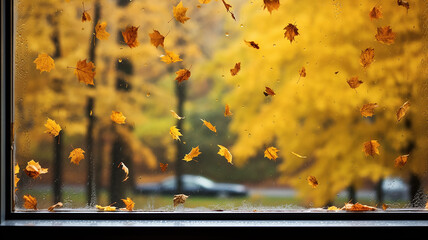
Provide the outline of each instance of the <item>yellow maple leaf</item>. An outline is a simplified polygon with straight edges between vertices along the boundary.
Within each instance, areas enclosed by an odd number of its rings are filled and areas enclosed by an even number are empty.
[[[227,161],[231,164],[233,164],[232,161],[232,155],[227,148],[221,145],[219,145],[217,146],[221,149],[219,149],[218,154],[225,157]]]
[[[46,127],[45,133],[48,133],[55,137],[59,135],[59,133],[62,129],[59,124],[58,124],[53,120],[49,118],[48,117],[47,121],[44,126]]]
[[[265,157],[271,160],[276,160],[278,157],[277,152],[280,151],[276,148],[272,146],[267,148],[266,149],[264,152],[264,157]]]
[[[24,203],[24,208],[29,209],[37,210],[37,199],[30,195],[24,195],[23,198],[25,202]]]
[[[85,61],[87,61],[85,58],[84,60],[78,61],[74,72],[77,77],[79,81],[79,82],[83,82],[88,85],[94,85],[94,77],[96,73],[95,70],[92,70],[96,67],[95,66],[91,61],[87,62]]]
[[[224,116],[226,117],[230,116],[234,115],[233,114],[230,109],[230,107],[227,103],[225,106]]]
[[[360,110],[362,116],[365,117],[369,117],[370,115],[370,117],[374,115],[374,109],[379,106],[378,105],[377,103],[370,103],[363,105]]]
[[[30,160],[27,164],[26,168],[24,170],[25,173],[29,176],[35,179],[36,178],[41,174],[45,174],[48,172],[48,168],[42,168],[39,162],[35,162],[34,160]]]
[[[187,69],[181,69],[177,71],[176,74],[177,75],[175,79],[178,83],[180,83],[184,81],[189,79],[191,75],[191,72]]]
[[[192,148],[192,149],[189,153],[184,156],[183,160],[188,162],[192,160],[196,157],[202,153],[199,150],[199,146],[198,146],[194,148]]]
[[[366,156],[370,156],[369,155],[373,157],[375,154],[380,155],[379,149],[378,149],[380,145],[377,141],[378,140],[372,140],[365,142],[363,145],[363,152],[364,152]]]
[[[116,207],[112,206],[111,205],[107,206],[96,205],[96,207],[98,210],[105,211],[116,211]]]
[[[107,24],[106,22],[98,22],[95,27],[96,38],[100,40],[108,40],[108,39],[110,35],[106,30]]]
[[[126,199],[121,199],[124,203],[126,205],[125,209],[126,207],[126,210],[131,211],[133,211],[133,209],[135,205],[135,204],[132,199],[131,200],[128,196]]]
[[[216,127],[214,126],[209,122],[203,119],[201,119],[201,120],[206,127],[212,131],[216,133]]]
[[[169,128],[171,129],[170,130],[169,132],[172,137],[175,140],[179,140],[180,142],[180,136],[183,136],[180,132],[178,128],[175,127],[177,126],[173,126]]]
[[[162,61],[168,64],[180,61],[184,61],[181,59],[180,59],[179,55],[178,55],[171,51],[169,51],[165,49],[165,55],[162,55],[161,57],[161,61]]]
[[[36,69],[40,70],[40,74],[41,73],[44,71],[49,72],[53,69],[55,69],[55,65],[54,61],[48,54],[44,53],[40,53],[36,59],[35,58],[34,62],[36,65]]]
[[[396,114],[397,117],[397,121],[400,121],[406,114],[410,107],[410,102],[408,101],[406,101],[398,110]]]
[[[14,181],[15,193],[18,189],[17,188],[17,183],[19,182],[20,178],[17,177],[18,172],[19,174],[20,169],[18,164],[16,164],[14,168]]]
[[[173,7],[173,14],[175,19],[179,22],[183,24],[188,20],[190,19],[190,18],[186,16],[186,13],[188,9],[189,8],[183,7],[182,1],[180,1],[180,2],[177,6]]]
[[[112,121],[118,124],[125,124],[125,120],[126,118],[123,114],[122,112],[114,111],[112,111],[112,113],[110,117]]]
[[[156,47],[160,46],[163,47],[164,47],[164,41],[165,37],[158,31],[157,30],[153,30],[153,33],[149,33],[150,40],[152,45]]]
[[[71,158],[70,162],[75,164],[78,165],[79,165],[80,161],[84,159],[85,158],[84,155],[85,151],[84,150],[80,148],[78,148],[74,149],[74,150],[70,152],[69,157],[70,158]]]
[[[314,188],[316,188],[319,184],[316,178],[317,177],[312,176],[308,176],[307,178],[308,184]]]

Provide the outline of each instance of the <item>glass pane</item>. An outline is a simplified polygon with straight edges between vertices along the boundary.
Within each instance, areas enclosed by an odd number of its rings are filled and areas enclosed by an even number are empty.
[[[408,208],[425,208],[428,170],[427,97],[427,29],[425,1],[309,1],[171,0],[167,1],[109,0],[62,1],[52,0],[15,0],[14,159],[15,173],[14,208],[18,211],[44,211],[54,204],[61,202],[53,211],[76,210],[123,210],[131,198],[134,211],[240,210],[251,211],[337,207],[335,211],[358,210],[357,202],[381,211]],[[172,199],[179,194],[188,195],[180,201]]]

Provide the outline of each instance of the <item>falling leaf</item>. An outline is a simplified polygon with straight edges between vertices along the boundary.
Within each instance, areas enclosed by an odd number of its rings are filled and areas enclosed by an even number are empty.
[[[365,50],[361,52],[360,59],[360,64],[365,68],[369,66],[374,60],[374,49],[372,48],[366,48]]]
[[[28,195],[24,195],[23,198],[25,202],[24,203],[24,208],[29,209],[37,210],[37,202],[36,198],[32,197],[34,196]]]
[[[174,207],[178,206],[180,204],[184,204],[186,200],[189,196],[188,196],[184,194],[176,194],[178,195],[174,195],[173,201]]]
[[[237,74],[240,70],[241,67],[241,63],[239,62],[235,64],[234,68],[230,69],[231,75],[233,76],[237,75]]]
[[[224,116],[226,117],[231,116],[234,114],[230,111],[230,107],[227,103],[225,106]]]
[[[110,117],[113,122],[120,124],[125,124],[125,120],[126,118],[123,114],[122,112],[115,111],[113,110],[111,115]]]
[[[120,162],[118,166],[118,168],[121,167],[125,174],[125,176],[123,180],[121,181],[124,182],[129,178],[128,174],[129,176],[129,170],[127,166],[122,162]]]
[[[188,9],[189,8],[183,7],[182,2],[181,0],[180,2],[177,6],[173,7],[173,14],[175,19],[179,22],[183,24],[188,20],[190,19],[190,18],[186,16],[186,13]]]
[[[408,160],[409,154],[405,155],[401,155],[397,157],[394,161],[394,165],[397,169],[397,167],[401,168],[406,164]]]
[[[397,121],[400,121],[406,114],[410,106],[410,102],[408,101],[406,101],[398,110],[396,114],[397,118]]]
[[[214,126],[209,122],[203,119],[201,119],[201,120],[206,127],[212,131],[216,133],[216,127]]]
[[[275,96],[275,92],[270,88],[269,87],[265,87],[265,91],[262,93],[266,96],[270,96],[268,95],[272,96]]]
[[[162,172],[165,172],[166,171],[168,167],[168,163],[159,163],[160,168]]]
[[[169,132],[170,134],[174,140],[178,140],[181,141],[180,138],[180,136],[184,136],[180,133],[179,129],[176,128],[176,126],[171,126]]]
[[[398,6],[402,6],[406,8],[407,10],[411,7],[410,6],[409,2],[401,0],[397,0],[397,2]]]
[[[352,88],[354,89],[360,86],[360,85],[364,82],[360,80],[359,81],[358,76],[354,76],[352,77],[348,80],[347,81],[348,85]]]
[[[363,152],[364,152],[366,156],[372,156],[372,158],[375,154],[380,155],[379,149],[378,149],[380,145],[377,141],[378,140],[372,140],[365,142],[363,145]]]
[[[263,0],[264,2],[264,6],[263,10],[264,9],[268,8],[267,9],[270,13],[271,14],[273,10],[278,10],[278,9],[280,5],[280,4],[279,0]]]
[[[53,69],[55,69],[55,65],[54,61],[48,54],[44,53],[39,53],[37,58],[33,61],[36,65],[36,69],[40,70],[40,74],[41,73],[44,71],[49,72]]]
[[[166,55],[161,56],[161,60],[166,63],[168,64],[180,61],[184,61],[181,59],[180,59],[179,55],[178,55],[171,51],[165,50]]]
[[[200,155],[202,153],[199,150],[199,146],[198,146],[194,148],[192,148],[192,149],[189,153],[184,156],[183,160],[187,162],[194,160],[192,159]]]
[[[191,72],[187,69],[181,69],[177,71],[176,74],[177,75],[175,79],[178,83],[180,83],[184,81],[189,79],[191,75]]]
[[[316,188],[319,184],[316,178],[317,177],[312,176],[308,176],[307,179],[308,184],[311,186],[313,187],[311,188]]]
[[[370,207],[372,206],[365,205],[358,203],[352,204],[354,203],[346,203],[344,207],[340,210],[352,211],[351,212],[370,211],[374,211],[377,209],[374,207]]]
[[[361,115],[364,117],[370,117],[374,115],[374,109],[379,106],[378,105],[377,103],[370,103],[363,105],[360,110]]]
[[[74,72],[75,74],[78,78],[79,82],[82,82],[88,85],[94,85],[94,77],[96,73],[95,70],[92,70],[96,67],[95,66],[91,61],[87,62],[85,61],[87,61],[85,58],[84,60],[78,61]]]
[[[45,133],[49,133],[51,135],[55,137],[59,135],[59,133],[62,129],[59,124],[58,124],[53,120],[49,118],[48,117],[47,121],[44,126],[46,127]]]
[[[267,148],[266,149],[264,152],[264,157],[265,157],[271,160],[275,160],[275,162],[278,157],[277,152],[280,151],[276,148],[272,146]]]
[[[256,49],[260,49],[259,45],[253,41],[248,41],[244,40],[244,41],[247,45]]]
[[[180,117],[175,111],[171,110],[170,111],[173,117],[179,120],[186,118],[184,117]]]
[[[138,37],[138,28],[140,27],[130,26],[126,28],[125,31],[122,31],[122,35],[126,44],[131,48],[137,47],[139,44],[137,37]]]
[[[292,154],[300,158],[308,158],[305,156],[301,155],[294,152],[291,152]]]
[[[48,172],[48,168],[42,168],[39,163],[40,162],[34,162],[36,161],[32,160],[28,162],[27,161],[27,165],[24,171],[29,177],[36,178],[41,174],[45,174]]]
[[[108,39],[110,35],[106,30],[107,24],[106,22],[98,22],[95,27],[96,38],[100,40],[108,40]]]
[[[61,202],[59,202],[53,205],[48,208],[48,211],[53,212],[55,208],[58,208],[63,207],[63,203]]]
[[[114,203],[108,206],[106,206],[96,205],[96,208],[101,211],[116,211],[116,207],[115,207],[111,205],[116,204]]]
[[[290,23],[283,29],[286,30],[284,34],[284,38],[287,38],[290,42],[291,43],[294,39],[294,37],[299,35],[298,30],[298,28],[294,25]]]
[[[385,26],[383,27],[378,27],[377,29],[377,33],[375,36],[376,40],[382,43],[389,45],[395,42],[395,34],[390,27],[391,26]]]
[[[17,177],[18,172],[19,174],[20,169],[18,164],[16,164],[14,168],[14,181],[15,193],[18,189],[17,188],[17,183],[19,182],[20,178]]]
[[[151,44],[157,48],[159,46],[164,47],[164,41],[165,37],[162,35],[161,35],[159,31],[155,30],[153,30],[153,33],[149,33],[149,37],[150,37]]]
[[[302,67],[299,71],[299,76],[302,77],[306,77],[306,71],[305,67]]]
[[[225,147],[221,145],[216,145],[220,148],[217,154],[218,154],[225,157],[227,161],[231,164],[233,164],[232,161],[232,156],[228,149]]]
[[[74,149],[74,150],[70,152],[69,157],[70,158],[71,158],[70,162],[75,164],[78,165],[79,165],[80,161],[84,159],[85,158],[84,155],[85,151],[84,150],[80,148],[78,148]]]
[[[121,199],[124,203],[126,205],[125,209],[126,207],[126,210],[131,211],[133,211],[133,209],[135,205],[135,204],[131,198],[127,197],[126,199]]]
[[[232,18],[236,21],[234,14],[230,11],[230,7],[231,8],[233,7],[229,4],[224,1],[226,0],[222,0],[223,3],[228,13],[229,12],[230,13]]]
[[[377,6],[373,7],[371,11],[369,13],[370,20],[377,19],[381,19],[383,17],[382,12],[381,13],[380,7],[375,7]]]
[[[82,22],[89,21],[91,21],[92,20],[90,15],[87,11],[83,11],[81,19]]]

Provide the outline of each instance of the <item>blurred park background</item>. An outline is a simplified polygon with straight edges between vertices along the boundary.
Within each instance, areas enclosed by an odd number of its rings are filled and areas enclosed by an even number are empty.
[[[139,184],[160,181],[170,176],[185,174],[202,175],[215,181],[245,184],[251,191],[249,196],[236,198],[206,198],[190,197],[185,207],[206,207],[212,210],[232,208],[283,206],[306,207],[340,206],[348,201],[358,201],[380,206],[385,200],[382,194],[382,182],[388,178],[399,178],[409,186],[408,199],[395,205],[399,207],[422,207],[426,203],[428,163],[427,6],[425,0],[409,0],[410,8],[397,5],[397,1],[341,1],[281,0],[279,8],[269,12],[262,0],[244,1],[226,0],[236,20],[227,12],[223,1],[182,0],[189,20],[182,24],[173,17],[173,9],[180,1],[106,0],[15,0],[15,24],[14,161],[21,169],[15,197],[16,207],[22,207],[22,195],[31,193],[37,196],[40,209],[61,200],[68,209],[115,203],[121,207],[122,198],[131,197],[136,203],[136,210],[172,209],[172,197],[146,196],[132,191]],[[73,69],[77,62],[85,59],[94,62],[96,73],[93,87],[78,81]],[[165,36],[164,48],[179,55],[183,61],[168,64],[160,60],[165,49],[151,45],[149,36],[155,29]],[[39,53],[46,53],[55,60],[55,69],[44,73],[36,69],[34,62]],[[49,172],[35,179],[26,176],[22,170],[32,158]],[[378,27],[390,26],[396,35],[394,43],[389,45],[376,41],[375,36]],[[129,25],[138,27],[138,47],[130,48],[124,41],[122,33]],[[366,156],[362,150],[364,141],[377,140],[380,145],[380,155]],[[374,62],[367,67],[360,66],[360,53],[367,48],[375,48]],[[55,120],[63,129],[55,138],[44,132],[47,118]],[[95,38],[94,27],[99,22],[106,22],[110,36],[106,41]],[[85,159],[78,165],[70,163],[69,154],[75,147],[85,150]],[[284,37],[285,27],[290,23],[297,26],[299,33],[292,43]],[[359,108],[367,103],[378,103],[374,116],[362,117]],[[191,70],[191,78],[180,83],[175,82],[176,72],[184,68]],[[109,118],[112,110],[123,112],[127,123],[118,125]],[[412,104],[402,121],[397,121],[396,112],[407,100]],[[233,156],[233,165],[218,153],[218,144],[227,147]],[[190,162],[182,161],[183,157],[198,145],[202,154]],[[279,151],[276,161],[264,157],[265,148],[275,146]],[[351,89],[346,81],[355,75],[364,83],[356,89]],[[408,162],[402,168],[394,166],[394,158],[409,154]],[[170,126],[177,126],[182,134],[181,141],[174,140],[169,133]],[[382,19],[371,19],[368,14],[375,5],[382,10]],[[309,175],[317,177],[319,185],[313,189],[306,180]],[[122,162],[129,168],[129,179],[123,183],[124,172],[118,165]],[[200,119],[210,121],[218,130],[214,133],[204,126]],[[276,96],[264,96],[266,85],[275,90]],[[229,72],[239,61],[242,69],[234,76]],[[84,10],[91,16],[91,21],[81,21]],[[261,48],[252,48],[244,41],[255,41]],[[227,103],[233,115],[225,117],[224,112]],[[186,118],[179,120],[173,117],[170,110]],[[370,191],[364,200],[356,193]],[[302,66],[306,69],[306,77],[298,75]],[[161,171],[160,163],[169,164],[166,171]],[[275,194],[265,194],[276,189]]]

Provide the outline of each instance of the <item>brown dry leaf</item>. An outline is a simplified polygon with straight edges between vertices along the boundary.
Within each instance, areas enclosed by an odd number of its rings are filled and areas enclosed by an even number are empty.
[[[55,208],[58,208],[63,207],[63,203],[61,202],[59,202],[53,205],[48,208],[48,211],[53,212]]]
[[[266,149],[264,152],[264,157],[268,158],[268,159],[276,161],[276,160],[278,157],[277,152],[280,151],[276,148],[272,146],[267,148]]]
[[[311,186],[313,187],[311,188],[316,188],[319,184],[316,178],[317,177],[312,176],[308,176],[307,179],[308,184]]]
[[[370,103],[363,105],[360,110],[361,115],[364,117],[370,117],[374,115],[374,109],[379,106],[378,105],[377,103]]]
[[[384,211],[388,209],[387,208],[389,207],[387,204],[383,203],[382,206],[382,208]]]
[[[348,85],[352,88],[354,89],[360,86],[360,85],[364,82],[360,80],[359,81],[358,76],[354,76],[352,77],[348,80],[347,81]]]
[[[162,61],[168,64],[180,61],[184,61],[181,59],[180,59],[179,55],[178,55],[171,51],[165,50],[166,55],[161,56],[161,61]]]
[[[139,27],[132,26],[125,28],[125,31],[122,31],[122,35],[126,44],[131,48],[137,47],[139,44],[137,37],[138,39],[138,29]]]
[[[70,152],[69,157],[70,159],[71,157],[70,163],[75,163],[73,164],[79,165],[80,161],[84,159],[85,158],[84,154],[85,152],[84,150],[80,148],[77,148]]]
[[[259,45],[253,41],[248,41],[244,40],[244,41],[247,45],[256,49],[260,49]]]
[[[375,7],[377,6],[373,7],[371,11],[369,13],[370,20],[377,19],[381,19],[383,17],[382,12],[380,8],[381,7]]]
[[[231,116],[234,114],[230,111],[230,107],[227,103],[225,106],[224,116],[226,117]]]
[[[410,7],[410,6],[409,2],[401,0],[397,0],[397,2],[398,6],[402,6],[406,8],[407,10],[408,12],[408,10]]]
[[[115,207],[111,205],[116,204],[114,203],[108,206],[106,206],[96,205],[96,208],[101,211],[116,211],[116,207]]]
[[[122,162],[120,162],[120,165],[119,163],[118,168],[121,167],[125,174],[125,176],[123,180],[121,181],[124,182],[129,178],[128,174],[129,176],[129,170],[127,166]]]
[[[398,110],[396,114],[397,118],[397,121],[400,121],[406,114],[410,106],[410,102],[408,101],[406,101]]]
[[[360,64],[365,68],[369,66],[374,60],[374,49],[372,48],[366,48],[365,50],[361,52],[360,59]]]
[[[55,69],[55,65],[54,61],[48,54],[44,53],[39,53],[37,58],[33,61],[36,65],[36,69],[40,70],[40,74],[41,73],[44,71],[49,72],[53,69]]]
[[[267,9],[270,13],[271,14],[273,10],[278,10],[279,6],[280,8],[280,4],[279,0],[264,0],[264,6],[263,10],[264,9],[268,8]]]
[[[159,46],[164,47],[164,41],[165,37],[158,31],[157,30],[153,30],[153,33],[149,33],[150,40],[152,45],[156,47],[157,48]]]
[[[159,163],[160,168],[162,172],[165,172],[168,168],[168,163]]]
[[[59,124],[58,124],[53,120],[49,118],[48,118],[46,123],[44,125],[46,128],[45,133],[47,133],[55,137],[59,135],[59,133],[62,129]]]
[[[378,140],[372,140],[365,142],[363,145],[363,152],[364,152],[366,156],[372,156],[372,157],[377,154],[378,155],[380,155],[379,149],[378,149],[380,145],[377,141]]]
[[[270,96],[268,95],[272,96],[275,96],[275,92],[270,88],[269,87],[265,87],[265,91],[262,93],[266,96]]]
[[[114,111],[112,111],[112,113],[110,117],[112,121],[118,124],[125,124],[125,120],[126,118],[123,114],[122,112]]]
[[[294,25],[290,23],[283,29],[286,30],[284,34],[284,38],[287,38],[290,42],[291,43],[294,39],[294,37],[299,35],[298,30],[298,28]]]
[[[227,161],[231,164],[233,164],[232,161],[232,155],[227,148],[221,145],[218,145],[219,149],[220,148],[217,154],[218,154],[225,157]]]
[[[184,81],[189,79],[191,75],[191,72],[187,69],[181,69],[177,71],[176,74],[177,75],[175,79],[178,83],[180,83]]]
[[[24,203],[24,208],[29,209],[37,210],[37,202],[36,198],[32,197],[34,196],[28,195],[24,195],[23,198],[25,202]]]
[[[346,203],[345,206],[340,210],[344,210],[353,212],[370,211],[375,211],[376,209],[377,208],[366,205],[361,204],[357,202],[358,203],[352,204],[354,203]]]
[[[228,13],[229,12],[230,13],[232,18],[236,21],[234,14],[230,11],[230,7],[231,8],[233,7],[229,4],[224,1],[226,0],[222,0],[223,3]]]
[[[176,128],[176,126],[171,126],[169,132],[170,134],[174,140],[178,140],[181,141],[180,138],[180,136],[184,136],[180,133],[179,129]]]
[[[192,149],[189,153],[184,156],[183,160],[187,162],[194,160],[192,159],[200,155],[202,153],[199,150],[199,146],[198,146],[194,148],[192,148]]]
[[[173,201],[174,207],[178,206],[180,204],[184,204],[186,200],[189,196],[188,196],[184,194],[176,194],[178,195],[174,195]]]
[[[209,122],[203,119],[201,119],[201,120],[206,127],[212,131],[216,133],[216,127],[214,126]]]
[[[96,73],[95,70],[92,70],[96,67],[95,66],[91,61],[87,62],[85,61],[87,61],[85,58],[84,60],[78,61],[74,72],[75,74],[78,78],[79,82],[83,82],[88,85],[94,85],[94,77]]]
[[[135,204],[132,199],[131,200],[128,196],[126,199],[121,199],[124,203],[126,205],[125,209],[126,207],[126,210],[131,211],[133,211],[133,209],[135,205]]]
[[[82,14],[81,21],[83,22],[87,21],[91,21],[92,20],[90,14],[86,11],[85,10]]]
[[[179,120],[186,118],[184,116],[182,117],[179,116],[175,111],[171,110],[170,111],[173,117]]]
[[[40,162],[34,162],[36,161],[32,160],[28,162],[27,161],[27,165],[24,171],[29,177],[36,178],[41,174],[45,174],[48,172],[48,168],[42,168],[39,163]]]
[[[177,6],[173,7],[173,14],[175,19],[179,22],[183,24],[188,20],[190,19],[190,18],[186,16],[186,13],[188,9],[189,8],[183,7],[182,2],[181,0],[180,2]]]
[[[397,167],[401,168],[406,164],[408,160],[409,154],[405,155],[401,155],[397,157],[394,161],[394,165],[397,169]]]
[[[389,45],[395,42],[395,34],[390,27],[391,26],[385,26],[383,27],[378,27],[377,29],[377,33],[375,36],[376,40],[382,43]]]
[[[241,67],[241,63],[239,62],[235,64],[234,68],[230,69],[231,75],[233,76],[237,75],[237,74],[240,70]]]
[[[106,22],[98,22],[95,27],[96,38],[100,40],[108,40],[108,39],[110,35],[106,30],[107,24]]]

